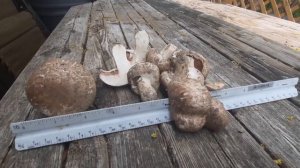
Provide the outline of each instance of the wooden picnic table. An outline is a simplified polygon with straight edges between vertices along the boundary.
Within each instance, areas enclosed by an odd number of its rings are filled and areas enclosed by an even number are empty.
[[[113,44],[120,43],[130,48],[135,48],[134,34],[140,30],[146,30],[150,37],[151,46],[161,50],[167,43],[172,43],[183,49],[195,50],[207,57],[211,66],[211,71],[208,80],[225,82],[226,87],[233,87],[300,76],[300,53],[286,46],[224,21],[216,17],[164,0],[100,0],[71,8],[57,27],[17,79],[7,93],[0,102],[0,167],[114,167],[184,167],[188,168],[195,167],[300,167],[300,122],[299,97],[230,111],[230,123],[225,130],[215,133],[204,129],[194,134],[180,132],[175,128],[173,123],[168,123],[137,129],[61,144],[18,152],[14,149],[14,137],[10,131],[9,123],[45,117],[30,105],[24,91],[24,85],[31,72],[46,60],[53,57],[59,57],[82,63],[84,67],[91,71],[97,82],[97,96],[91,109],[108,107],[139,102],[139,97],[132,92],[128,86],[116,88],[110,87],[102,83],[98,77],[100,69],[112,69],[115,65],[111,55],[111,48]],[[153,132],[157,133],[157,139],[150,138]],[[285,29],[285,25],[281,23],[281,29]]]

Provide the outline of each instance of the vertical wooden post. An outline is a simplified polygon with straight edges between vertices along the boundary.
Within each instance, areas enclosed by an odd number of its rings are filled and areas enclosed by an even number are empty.
[[[255,4],[253,0],[249,0],[251,9],[252,10],[256,11],[256,9]]]
[[[284,8],[288,18],[288,20],[295,22],[293,15],[291,10],[290,5],[288,0],[283,0],[283,2]]]
[[[245,3],[245,1],[243,0],[241,0],[241,7],[246,8]]]
[[[281,16],[279,12],[277,4],[275,0],[270,0],[274,14],[276,15],[274,16],[281,18]]]
[[[260,4],[261,12],[262,13],[267,14],[267,13],[264,1],[262,0],[258,0],[259,4]]]
[[[238,0],[233,0],[233,5],[238,6],[237,1]]]

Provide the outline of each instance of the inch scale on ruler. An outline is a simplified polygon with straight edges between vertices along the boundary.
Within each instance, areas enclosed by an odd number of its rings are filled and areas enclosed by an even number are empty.
[[[89,111],[71,114],[21,122],[11,124],[10,127],[12,132],[16,135],[15,142],[15,148],[18,150],[23,150],[72,141],[126,130],[148,126],[171,121],[170,113],[168,109],[169,105],[168,99],[161,99],[159,100],[106,108]],[[210,92],[211,94],[223,103],[226,110],[234,109],[279,100],[285,99],[298,96],[298,92],[295,86],[298,82],[299,78],[293,78],[282,80],[233,88]]]

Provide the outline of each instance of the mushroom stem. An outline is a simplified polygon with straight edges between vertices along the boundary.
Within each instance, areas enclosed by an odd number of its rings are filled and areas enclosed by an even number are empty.
[[[146,78],[140,77],[137,81],[137,85],[142,101],[147,101],[156,100],[158,96],[157,97],[157,93],[155,89],[155,88],[152,87],[151,82],[150,80]]]

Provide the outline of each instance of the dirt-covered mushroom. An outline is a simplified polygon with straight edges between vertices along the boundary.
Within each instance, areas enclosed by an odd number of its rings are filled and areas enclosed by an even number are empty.
[[[176,46],[172,44],[168,44],[158,53],[157,49],[151,48],[149,51],[146,58],[147,62],[153,63],[153,64],[157,65],[160,71],[161,72],[170,70],[171,66],[171,64],[170,60],[174,53],[177,49],[177,47]]]
[[[125,46],[118,44],[114,45],[112,49],[112,55],[116,64],[116,68],[108,71],[104,70],[101,70],[100,75],[100,79],[105,83],[111,86],[123,86],[127,84],[128,84],[127,75],[128,72],[131,67],[135,64],[139,62],[145,62],[146,60],[146,55],[148,51],[149,41],[149,37],[146,31],[139,31],[135,36],[136,43],[135,50],[126,50]]]
[[[143,62],[145,63],[139,63],[135,65],[129,70],[128,74],[128,78],[129,84],[130,84],[133,91],[141,97],[142,101],[145,101],[154,100],[158,98],[157,93],[157,91],[159,87],[159,76],[160,76],[158,67],[157,66],[153,64],[148,62]]]
[[[39,109],[43,113],[48,116],[52,116],[77,112],[85,110],[93,103],[96,93],[96,86],[95,81],[89,71],[85,70],[81,64],[57,58],[58,59],[51,59],[47,61],[41,66],[34,71],[29,78],[26,84],[26,94],[28,99],[33,106],[35,108]]]
[[[212,103],[212,107],[211,111],[207,117],[207,121],[206,122],[205,127],[213,131],[219,131],[227,126],[229,122],[229,118],[228,114],[225,109],[222,103],[216,99],[214,98],[212,98],[211,103]]]
[[[188,132],[195,132],[199,130],[205,126],[210,129],[216,131],[221,129],[225,127],[228,123],[228,117],[224,108],[222,104],[212,97],[208,89],[204,84],[205,76],[200,70],[203,70],[203,68],[196,68],[195,53],[185,51],[181,51],[171,58],[171,64],[173,71],[166,71],[161,74],[161,81],[163,85],[167,88],[170,104],[170,110],[173,118],[177,127],[181,130]],[[202,62],[202,67],[204,65]],[[207,73],[209,72],[203,71]]]
[[[185,55],[190,57],[194,59],[194,65],[193,67],[199,70],[205,78],[207,77],[209,70],[208,64],[206,59],[200,54],[193,51],[187,51],[179,50],[176,46],[172,44],[167,44],[159,53],[156,49],[152,48],[149,51],[146,58],[147,62],[150,62],[158,66],[160,70],[160,72],[168,71],[172,70],[171,61],[172,57],[180,56]]]

